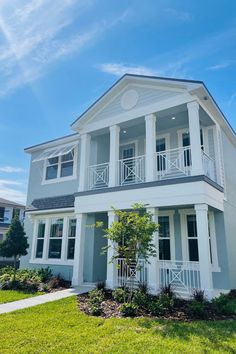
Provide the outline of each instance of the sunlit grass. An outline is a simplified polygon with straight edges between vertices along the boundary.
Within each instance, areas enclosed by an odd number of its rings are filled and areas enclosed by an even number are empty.
[[[10,290],[0,290],[0,304],[6,303],[23,299],[28,298],[34,296],[40,295],[43,293],[26,293],[18,291]]]
[[[148,319],[150,318],[120,319],[115,318],[106,320],[101,318],[89,317],[78,310],[75,297],[61,300],[7,314],[0,315],[0,327],[1,339],[0,350],[1,354],[6,353],[109,353],[229,353],[236,352],[236,321],[231,320],[225,321],[197,321],[189,323]]]

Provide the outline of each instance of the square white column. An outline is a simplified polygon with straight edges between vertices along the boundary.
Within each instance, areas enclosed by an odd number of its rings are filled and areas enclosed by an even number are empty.
[[[145,117],[146,138],[146,150],[145,171],[145,180],[148,182],[153,181],[155,180],[156,168],[156,117],[154,114],[150,114],[146,116]]]
[[[82,284],[83,284],[83,277],[84,259],[85,241],[86,223],[86,219],[87,215],[83,213],[84,214],[80,213],[81,214],[76,214],[76,233],[75,244],[74,261],[72,283],[73,286],[78,286]]]
[[[206,295],[210,298],[212,295],[213,286],[212,279],[212,268],[210,254],[209,234],[208,215],[208,204],[196,204],[195,207],[196,215],[197,229],[198,243],[199,263],[200,273],[201,289],[205,291]]]
[[[155,245],[157,256],[155,257],[150,257],[150,264],[148,264],[148,286],[152,294],[157,294],[157,293],[160,288],[160,283],[159,262],[159,248],[158,235],[159,235],[158,231],[157,231],[153,233],[153,244]],[[158,224],[158,208],[154,208],[151,207],[147,208],[147,212],[150,212],[153,216],[153,221]]]
[[[108,239],[108,246],[111,246],[108,248],[107,257],[107,275],[106,284],[107,288],[114,289],[116,285],[117,270],[115,261],[111,262],[112,257],[115,255],[115,251],[114,244],[111,240]],[[108,211],[108,229],[113,223],[113,222],[118,220],[117,214],[116,216],[114,212],[115,211]]]
[[[80,160],[79,179],[79,191],[83,191],[86,190],[87,186],[88,170],[89,163],[90,159],[90,147],[91,137],[90,135],[86,133],[87,134],[82,134],[80,138],[81,139],[80,150]]]
[[[109,168],[109,187],[113,187],[117,185],[118,183],[118,176],[119,170],[118,172],[119,166],[118,162],[119,160],[119,137],[120,127],[117,125],[115,125],[110,127],[110,149]]]
[[[192,175],[202,175],[203,173],[202,152],[201,148],[200,131],[199,110],[199,104],[195,101],[194,101],[187,104],[188,112],[189,127],[190,141],[191,150],[192,170]]]

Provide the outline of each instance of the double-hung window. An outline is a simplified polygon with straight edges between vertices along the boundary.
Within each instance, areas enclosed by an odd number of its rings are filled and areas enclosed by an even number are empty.
[[[67,250],[67,259],[70,260],[74,259],[75,244],[76,230],[76,220],[75,218],[71,218],[72,219],[69,219],[68,237]]]
[[[45,240],[45,220],[40,220],[38,221],[37,234],[36,253],[36,258],[43,258],[44,238]]]
[[[158,220],[159,228],[159,259],[162,260],[170,260],[171,258],[171,254],[170,235],[170,229],[169,216],[159,216]]]
[[[192,214],[194,215],[187,215],[187,231],[188,245],[189,261],[199,261],[198,248],[197,228],[196,217],[196,215]]]
[[[5,210],[5,208],[4,207],[0,207],[0,222],[4,222]]]
[[[74,170],[74,148],[73,150],[66,154],[54,157],[48,158],[46,161],[46,169],[45,180],[50,180],[68,177],[73,176]]]
[[[59,218],[57,219],[53,219],[51,220],[50,233],[49,247],[48,258],[59,259],[61,258],[62,239],[63,233],[63,218]]]

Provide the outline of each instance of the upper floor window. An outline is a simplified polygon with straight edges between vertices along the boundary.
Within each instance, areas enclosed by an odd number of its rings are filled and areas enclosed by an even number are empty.
[[[46,171],[45,180],[49,180],[61,178],[71,176],[73,176],[74,164],[74,148],[73,150],[66,154],[60,156],[49,158],[47,159],[46,164]]]
[[[0,207],[0,222],[4,222],[5,208],[4,207]]]

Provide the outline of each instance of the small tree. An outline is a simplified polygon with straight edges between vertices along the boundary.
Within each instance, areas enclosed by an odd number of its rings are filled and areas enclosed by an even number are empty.
[[[27,254],[27,249],[29,245],[27,241],[27,237],[25,235],[24,229],[20,221],[18,216],[17,216],[13,218],[11,223],[7,231],[6,235],[6,239],[0,243],[0,255],[4,257],[13,257],[14,259],[14,281],[15,279],[16,271],[16,267],[17,257],[19,257]]]
[[[135,271],[137,271],[139,266],[139,260],[142,259],[148,263],[150,256],[156,257],[157,253],[156,247],[153,243],[153,233],[158,230],[158,224],[153,221],[153,215],[149,212],[146,211],[146,206],[143,204],[134,204],[131,211],[122,211],[113,208],[118,220],[113,223],[109,229],[105,230],[106,237],[112,241],[113,246],[115,253],[110,261],[113,262],[118,258],[122,258],[127,269],[136,268]]]

